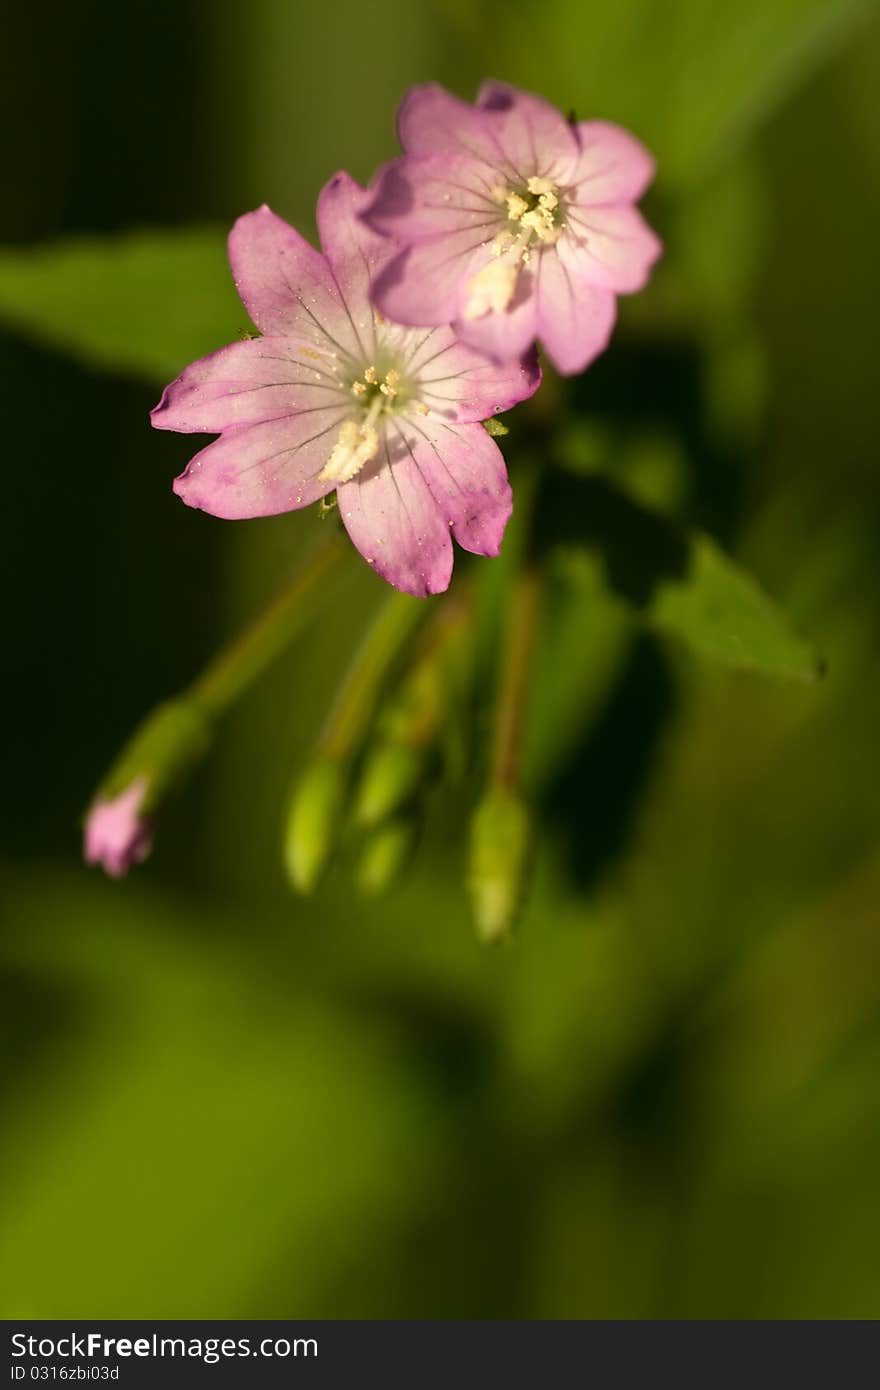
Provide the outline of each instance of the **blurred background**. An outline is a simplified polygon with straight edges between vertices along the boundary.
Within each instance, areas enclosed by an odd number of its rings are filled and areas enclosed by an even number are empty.
[[[7,425],[5,738],[0,956],[0,1312],[7,1317],[843,1318],[880,1316],[880,780],[875,726],[880,694],[880,436],[876,376],[880,216],[880,20],[875,6],[850,0],[426,0],[418,5],[204,0],[10,9],[0,86],[9,131],[0,266],[0,353]],[[811,683],[719,665],[644,626],[598,581],[548,611],[530,735],[530,789],[543,825],[532,894],[512,945],[481,949],[468,918],[462,826],[473,790],[437,788],[419,853],[401,885],[376,903],[357,898],[345,858],[314,900],[293,899],[279,863],[279,818],[290,776],[310,744],[381,584],[360,565],[331,616],[308,631],[226,722],[212,756],[162,821],[153,858],[121,884],[80,867],[79,817],[105,767],[146,710],[192,678],[210,653],[277,589],[316,524],[311,515],[227,525],[180,506],[169,486],[191,451],[187,439],[150,433],[146,414],[175,370],[247,327],[224,268],[222,233],[239,213],[265,200],[311,235],[317,189],[340,166],[363,180],[395,151],[394,110],[408,84],[434,78],[468,99],[488,74],[537,90],[569,111],[623,121],[658,154],[659,177],[645,208],[668,248],[651,286],[624,307],[613,348],[574,391],[569,464],[709,533],[755,577],[822,657],[825,678]]]

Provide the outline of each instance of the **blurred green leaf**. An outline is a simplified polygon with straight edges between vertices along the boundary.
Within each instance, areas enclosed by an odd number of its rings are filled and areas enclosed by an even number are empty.
[[[659,583],[646,611],[650,626],[684,640],[695,652],[738,668],[750,669],[771,675],[810,680],[818,674],[818,661],[810,645],[793,633],[785,616],[752,579],[704,535],[695,534],[691,542],[686,570],[681,577],[669,578]]]
[[[272,983],[256,953],[218,929],[217,914],[202,918],[199,932],[183,905],[128,883],[122,891],[81,875],[46,879],[38,892],[13,885],[2,964],[23,979],[55,981],[56,1029],[4,1115],[5,1142],[0,1150],[0,1312],[7,1316],[127,1316],[149,1309],[154,1316],[233,1315],[249,1308],[257,1287],[265,1287],[260,1311],[277,1313],[340,1276],[354,1231],[372,1245],[405,1214],[409,1200],[398,1179],[402,1166],[425,1195],[439,1131],[395,1047],[394,1035],[380,1019],[354,1019],[282,970]],[[289,1294],[279,1291],[272,1274],[282,1268]]]
[[[138,231],[115,237],[73,239],[31,249],[0,249],[0,318],[41,343],[64,350],[88,364],[115,372],[146,377],[161,384],[176,375],[187,363],[224,345],[248,328],[247,316],[237,297],[226,258],[224,233],[218,228],[194,227],[171,230]]]
[[[535,15],[532,6],[503,4],[486,5],[479,41],[487,71],[546,94],[567,110],[574,107],[579,118],[606,117],[631,125],[657,154],[663,183],[685,184],[711,170],[721,157],[740,146],[751,132],[851,33],[855,23],[870,10],[873,0],[741,0],[736,4],[715,4],[704,0],[602,0],[585,7],[581,0],[549,0],[541,9],[540,42],[535,42]],[[464,28],[464,6],[447,2],[450,15]],[[472,16],[467,24],[469,42],[476,39]]]

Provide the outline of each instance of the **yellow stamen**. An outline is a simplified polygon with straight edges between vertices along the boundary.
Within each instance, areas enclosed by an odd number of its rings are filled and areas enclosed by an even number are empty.
[[[400,377],[398,372],[392,368],[387,372],[384,380],[379,387],[380,392],[389,399],[393,399],[398,393],[397,388]]]
[[[563,228],[556,220],[560,202],[556,186],[548,178],[533,176],[528,179],[526,188],[533,201],[515,190],[499,185],[492,188],[490,195],[495,202],[506,206],[508,221],[519,228],[517,233],[507,226],[496,234],[488,247],[494,260],[480,269],[467,283],[468,296],[463,312],[465,320],[477,318],[488,312],[502,312],[508,308],[514,296],[520,268],[529,265],[532,258],[532,240],[551,246],[557,241]]]

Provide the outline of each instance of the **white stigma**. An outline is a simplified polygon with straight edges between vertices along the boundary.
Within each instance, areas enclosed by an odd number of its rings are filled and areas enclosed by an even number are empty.
[[[380,415],[391,407],[399,392],[400,374],[395,368],[390,368],[380,382],[375,366],[370,365],[365,370],[361,379],[355,381],[350,388],[354,397],[365,404],[368,397],[370,402],[361,421],[349,419],[342,424],[335,444],[319,476],[319,480],[340,483],[350,481],[378,454],[380,443],[380,436],[377,424]],[[411,402],[418,408],[419,402]]]
[[[508,308],[513,299],[521,266],[530,264],[532,239],[550,246],[559,239],[563,226],[558,220],[559,200],[557,187],[547,178],[533,176],[528,179],[526,189],[531,198],[500,184],[491,190],[494,201],[506,207],[508,222],[520,230],[515,231],[508,227],[499,232],[491,243],[491,253],[495,259],[475,274],[467,284],[468,295],[463,312],[464,320],[475,319],[489,312],[502,312]]]
[[[467,284],[468,296],[462,315],[467,321],[477,318],[488,312],[502,312],[507,308],[513,296],[519,272],[518,262],[508,259],[495,259],[482,268]]]
[[[359,426],[355,421],[350,420],[343,423],[336,443],[325,465],[318,476],[320,480],[338,483],[347,482],[358,474],[366,464],[376,456],[379,446],[379,436],[375,426],[365,423]]]

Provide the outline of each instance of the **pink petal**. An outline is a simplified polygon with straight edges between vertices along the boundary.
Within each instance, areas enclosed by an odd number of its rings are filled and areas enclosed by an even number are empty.
[[[521,175],[547,177],[555,181],[568,179],[576,166],[579,153],[578,140],[570,125],[559,111],[541,98],[497,81],[489,81],[481,86],[477,100],[481,110],[498,114],[498,139],[509,165]]]
[[[533,257],[531,264],[520,271],[516,292],[510,307],[502,312],[490,312],[476,319],[457,318],[454,327],[463,342],[498,363],[508,363],[520,360],[536,338],[537,303],[535,296],[535,287],[546,252]],[[465,284],[456,307],[460,310],[465,298]]]
[[[351,411],[348,404],[332,403],[282,419],[233,428],[192,458],[183,474],[175,480],[174,490],[186,504],[227,520],[273,515],[307,506],[332,490],[333,484],[318,477],[335,444],[341,424]]]
[[[382,313],[397,323],[427,327],[447,323],[456,318],[466,282],[491,258],[481,230],[465,229],[460,232],[438,237],[410,248],[395,256],[373,284],[373,299]]]
[[[337,287],[351,331],[357,341],[360,361],[369,361],[375,354],[375,331],[373,314],[369,299],[370,284],[395,253],[394,245],[368,226],[362,214],[372,196],[345,172],[338,172],[322,189],[318,199],[317,219],[323,252]]]
[[[568,228],[557,244],[558,253],[569,268],[575,268],[592,283],[619,293],[637,291],[645,285],[652,266],[662,252],[662,244],[636,207],[623,204],[609,206],[569,207],[567,214]]]
[[[453,555],[449,528],[432,494],[408,450],[397,441],[389,448],[388,440],[374,464],[353,480],[340,486],[337,493],[340,514],[353,543],[380,576],[399,589],[420,597],[445,591],[451,578]]]
[[[462,343],[451,328],[443,326],[429,330],[409,359],[407,370],[414,382],[415,396],[438,418],[462,423],[480,421],[506,410],[534,393],[540,384],[541,373],[533,354],[506,364],[496,364],[474,349]]]
[[[408,156],[391,162],[380,169],[370,186],[370,199],[364,213],[367,222],[383,234],[398,237],[407,244],[470,228],[482,231],[483,240],[489,240],[506,224],[506,211],[492,195],[497,179],[487,182],[480,171],[482,167],[469,156],[444,155]]]
[[[581,151],[575,170],[570,180],[571,195],[577,203],[603,204],[635,201],[642,195],[654,176],[655,164],[653,156],[637,139],[624,129],[610,122],[596,120],[579,122],[575,128]]]
[[[397,114],[397,129],[401,145],[406,154],[420,155],[469,156],[480,164],[487,180],[491,180],[503,155],[496,138],[496,122],[475,107],[457,98],[434,82],[411,87],[402,102]]]
[[[236,287],[254,324],[265,334],[291,336],[322,346],[329,344],[346,358],[358,354],[358,341],[340,297],[339,290],[326,259],[295,230],[265,206],[238,219],[229,235],[229,256]]]
[[[554,248],[542,255],[537,284],[537,333],[557,369],[564,375],[580,373],[607,345],[616,318],[616,299],[613,293],[588,282],[583,276],[575,276]]]
[[[165,390],[160,401],[151,414],[153,427],[181,432],[219,433],[229,428],[277,419],[309,409],[321,410],[345,394],[328,369],[327,359],[310,345],[302,345],[289,338],[265,337],[229,345],[187,367]]]
[[[402,421],[399,432],[457,542],[468,551],[495,557],[499,552],[506,524],[512,512],[512,495],[501,450],[480,424],[450,424],[431,417]]]

